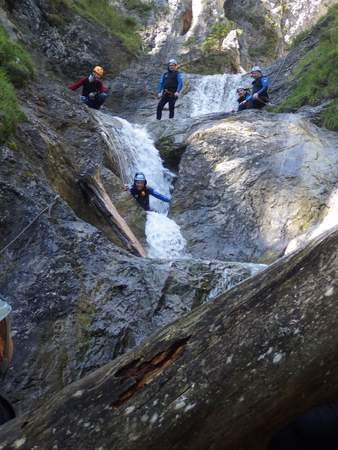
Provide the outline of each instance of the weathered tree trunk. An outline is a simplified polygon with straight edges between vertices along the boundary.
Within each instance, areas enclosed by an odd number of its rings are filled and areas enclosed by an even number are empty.
[[[140,243],[123,218],[121,217],[102,184],[98,172],[94,175],[86,175],[80,180],[80,184],[83,190],[90,199],[92,203],[96,206],[113,228],[120,239],[127,249],[139,256],[146,257],[145,251]]]
[[[39,449],[196,450],[264,449],[268,439],[278,427],[314,405],[327,401],[338,395],[338,283],[337,279],[338,259],[338,230],[310,245],[307,248],[276,263],[267,270],[243,283],[215,301],[197,309],[177,322],[167,327],[135,351],[125,355],[62,391],[36,411],[4,426],[0,433],[1,448]]]

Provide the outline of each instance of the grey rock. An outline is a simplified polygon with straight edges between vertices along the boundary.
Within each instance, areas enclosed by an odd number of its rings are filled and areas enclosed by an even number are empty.
[[[320,220],[326,210],[325,203],[338,182],[336,167],[337,161],[337,143],[336,134],[320,130],[298,115],[276,115],[253,111],[231,117],[195,129],[186,141],[187,147],[181,159],[171,212],[174,219],[181,227],[182,233],[188,243],[188,250],[195,256],[206,258],[227,259],[243,261],[271,261],[282,255],[289,241]]]

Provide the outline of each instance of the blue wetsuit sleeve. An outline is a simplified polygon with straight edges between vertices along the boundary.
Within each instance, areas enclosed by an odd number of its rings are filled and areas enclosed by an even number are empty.
[[[177,92],[180,93],[183,87],[183,75],[180,73],[178,73],[177,76],[178,87],[177,88]]]
[[[159,82],[157,92],[158,94],[162,92],[164,87],[164,74],[162,74]]]
[[[152,188],[150,187],[147,188],[149,194],[158,199],[168,203],[170,202],[170,198],[167,197],[159,193]]]
[[[266,93],[268,91],[269,83],[268,77],[264,76],[261,79],[261,86],[262,86],[260,90],[258,91],[257,92],[258,96],[260,94]]]

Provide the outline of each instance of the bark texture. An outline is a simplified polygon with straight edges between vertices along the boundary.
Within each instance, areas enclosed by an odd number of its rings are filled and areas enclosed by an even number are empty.
[[[338,394],[338,305],[337,301],[338,229],[320,238],[301,251],[279,261],[257,276],[248,280],[213,302],[202,306],[160,332],[135,351],[123,356],[63,390],[34,413],[16,420],[4,426],[0,434],[1,449],[50,449],[165,450],[208,450],[263,449],[272,433],[286,422],[315,405],[329,400]]]

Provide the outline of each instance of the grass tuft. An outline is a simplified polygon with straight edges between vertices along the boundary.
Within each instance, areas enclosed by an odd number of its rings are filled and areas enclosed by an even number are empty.
[[[18,123],[24,119],[24,115],[20,110],[17,100],[15,91],[15,87],[23,87],[34,74],[32,61],[30,56],[21,45],[10,40],[5,30],[0,25],[0,142],[4,142],[15,130]]]
[[[297,80],[297,84],[294,88],[278,107],[274,109],[277,112],[288,112],[295,111],[302,106],[307,104],[312,105],[316,105],[323,101],[330,99],[334,99],[323,111],[321,117],[321,124],[330,129],[337,130],[338,124],[337,111],[338,99],[338,72],[336,67],[336,63],[338,59],[338,5],[334,5],[329,11],[325,19],[320,21],[321,27],[315,27],[314,29],[319,35],[319,41],[299,62],[290,78]]]

